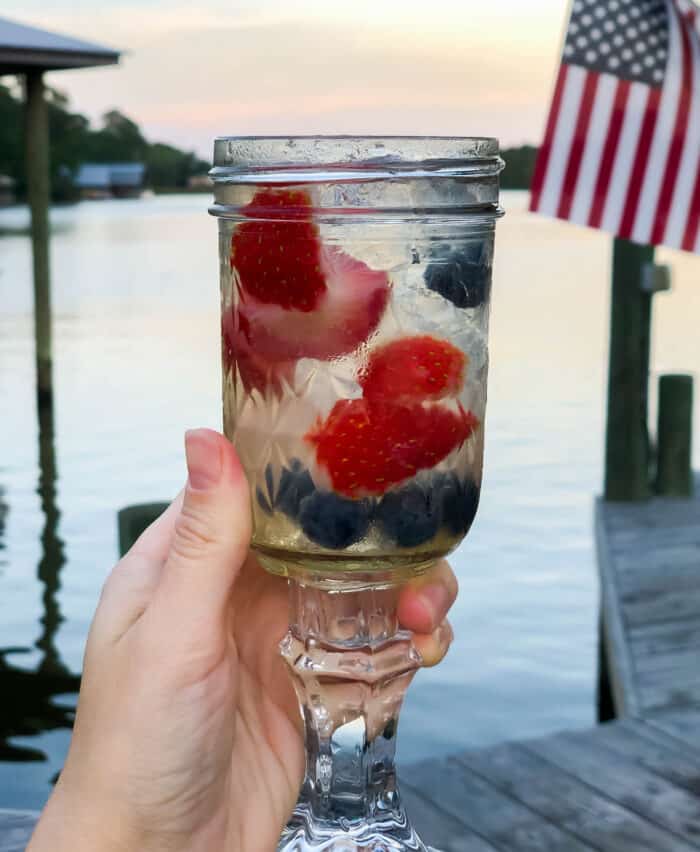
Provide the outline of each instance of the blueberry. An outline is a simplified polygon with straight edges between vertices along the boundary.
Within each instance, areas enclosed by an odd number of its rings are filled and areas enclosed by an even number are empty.
[[[272,507],[267,497],[259,486],[256,490],[256,496],[258,504],[265,514],[272,515],[273,512]]]
[[[288,467],[283,467],[274,507],[279,510],[292,520],[297,520],[299,515],[301,501],[312,494],[316,490],[310,474],[302,465],[298,459],[293,459]]]
[[[441,520],[441,502],[435,499],[435,492],[431,489],[427,491],[417,485],[413,484],[385,495],[378,506],[376,517],[388,537],[400,547],[415,547],[433,538],[437,533]]]
[[[330,492],[315,492],[300,501],[299,522],[306,536],[312,541],[324,547],[332,549],[343,549],[356,542],[364,536],[369,527],[372,511],[372,504],[367,500],[350,500]]]
[[[452,250],[443,252],[444,256],[436,260],[427,267],[424,274],[426,284],[429,289],[439,293],[459,308],[475,308],[487,299],[490,291],[491,273],[491,263],[483,259],[481,244],[468,245],[464,250]]]
[[[274,503],[275,498],[274,491],[274,479],[273,470],[271,464],[267,464],[265,471],[265,478],[267,490],[267,494],[269,495],[269,499],[271,503]]]
[[[472,479],[460,480],[455,474],[447,474],[436,487],[440,490],[441,496],[443,521],[449,532],[455,535],[465,535],[469,530],[474,520],[478,508],[480,493],[479,487]]]

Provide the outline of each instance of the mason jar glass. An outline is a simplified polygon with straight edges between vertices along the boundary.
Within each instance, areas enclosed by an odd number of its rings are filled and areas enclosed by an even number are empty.
[[[422,849],[398,800],[393,764],[396,723],[403,694],[420,661],[396,616],[397,589],[454,549],[469,531],[477,509],[482,480],[488,354],[487,341],[499,174],[503,166],[495,139],[422,137],[229,137],[215,140],[213,213],[219,220],[224,431],[236,448],[250,481],[254,549],[263,568],[289,579],[291,629],[280,646],[293,674],[306,729],[307,767],[300,802],[280,845],[286,849]]]

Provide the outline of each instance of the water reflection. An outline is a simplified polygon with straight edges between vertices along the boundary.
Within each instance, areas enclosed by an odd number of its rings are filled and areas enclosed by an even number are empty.
[[[42,587],[43,613],[41,619],[42,631],[34,646],[42,653],[36,669],[24,669],[10,662],[9,657],[31,652],[31,648],[15,647],[0,649],[0,694],[5,698],[0,704],[0,760],[18,762],[46,760],[46,756],[41,750],[12,744],[11,738],[21,736],[35,736],[45,731],[72,726],[73,710],[58,705],[55,701],[56,696],[77,692],[79,685],[79,677],[71,673],[61,660],[55,644],[56,633],[63,619],[59,608],[60,571],[65,562],[64,544],[58,533],[60,513],[56,504],[56,468],[54,438],[54,414],[52,404],[39,405],[39,479],[38,488],[44,520],[41,538],[42,548],[38,569],[38,577]],[[0,491],[0,550],[3,546],[5,525],[8,509]]]

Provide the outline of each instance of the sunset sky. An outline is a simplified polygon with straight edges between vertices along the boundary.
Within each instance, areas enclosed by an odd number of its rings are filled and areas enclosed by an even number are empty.
[[[196,5],[160,0],[4,0],[1,13],[18,21],[113,46],[126,52],[121,67],[52,74],[49,82],[69,94],[73,108],[95,118],[114,106],[136,120],[150,140],[168,141],[210,156],[212,137],[223,134],[350,133],[392,133],[496,135],[506,144],[540,141],[568,5],[564,0],[429,0],[202,0]]]

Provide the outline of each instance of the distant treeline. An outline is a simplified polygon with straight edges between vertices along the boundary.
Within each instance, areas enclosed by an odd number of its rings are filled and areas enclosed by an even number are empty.
[[[71,180],[81,163],[140,162],[147,166],[147,184],[155,188],[184,188],[191,176],[205,173],[211,165],[192,152],[186,152],[168,144],[147,142],[136,124],[120,112],[113,110],[104,115],[100,129],[92,129],[86,116],[69,111],[67,97],[50,88],[47,93],[51,150],[52,189],[55,201],[67,201],[77,196]],[[26,185],[23,134],[23,104],[19,92],[0,84],[0,174],[7,174],[16,181],[16,193],[23,198]]]
[[[527,145],[503,150],[501,155],[507,165],[501,176],[501,186],[505,189],[528,189],[530,185],[538,149],[534,146]]]
[[[51,148],[52,189],[55,201],[71,200],[78,195],[71,180],[82,163],[141,162],[147,166],[147,185],[157,189],[174,189],[186,187],[189,178],[206,172],[211,165],[192,152],[186,152],[168,144],[148,142],[134,122],[117,110],[108,111],[103,117],[101,128],[93,129],[85,116],[70,111],[67,98],[55,89],[47,91]],[[23,137],[23,104],[18,90],[0,84],[0,174],[7,174],[15,180],[17,196],[23,198],[26,180]],[[503,189],[525,189],[529,187],[537,151],[534,146],[505,149],[502,154],[507,166],[501,177]]]

